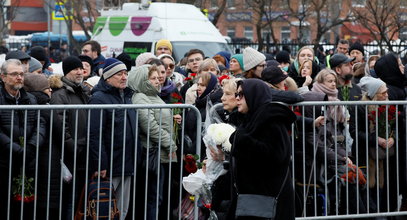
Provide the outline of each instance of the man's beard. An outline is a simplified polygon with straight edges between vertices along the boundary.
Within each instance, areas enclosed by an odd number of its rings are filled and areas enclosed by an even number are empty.
[[[353,75],[351,74],[346,74],[348,75],[344,75],[343,78],[345,81],[348,81],[352,79]]]
[[[23,88],[23,84],[18,84],[13,86],[12,85],[12,89],[16,91],[22,89]]]

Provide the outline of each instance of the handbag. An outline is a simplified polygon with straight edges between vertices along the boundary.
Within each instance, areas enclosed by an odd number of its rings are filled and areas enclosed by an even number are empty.
[[[288,166],[284,180],[276,197],[254,194],[240,194],[237,187],[235,175],[236,175],[236,169],[232,174],[235,183],[234,185],[236,189],[237,195],[237,204],[235,213],[235,217],[259,217],[263,218],[274,219],[276,215],[276,209],[279,195],[281,193],[287,179],[289,172],[289,168]],[[233,142],[233,145],[235,145],[235,140],[237,135],[237,131],[236,131]],[[235,160],[233,156],[231,159],[234,168]]]
[[[146,168],[147,154],[148,152],[148,171],[155,173],[159,172],[158,171],[159,161],[158,163],[159,152],[159,148],[157,147],[150,147],[149,149],[145,148],[143,148],[143,167]]]
[[[280,190],[276,197],[262,195],[254,194],[238,194],[235,216],[238,217],[244,216],[259,217],[265,218],[274,219],[276,215],[276,209],[279,195],[281,193],[287,179],[289,171],[288,167],[285,178],[280,188]]]

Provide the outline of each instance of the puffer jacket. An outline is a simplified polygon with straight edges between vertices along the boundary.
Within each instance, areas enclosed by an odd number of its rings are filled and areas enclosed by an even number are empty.
[[[157,147],[160,145],[161,149],[160,154],[160,163],[169,163],[169,156],[170,152],[176,152],[177,148],[176,144],[172,137],[174,132],[172,131],[173,119],[170,109],[141,109],[138,111],[139,123],[141,130],[140,137],[142,146],[146,148],[149,147]],[[165,104],[163,100],[158,96],[159,92],[149,81],[148,76],[148,71],[149,65],[144,65],[129,72],[128,86],[138,93],[133,94],[132,100],[133,104]],[[148,142],[150,146],[147,145]],[[149,137],[149,140],[146,138]]]

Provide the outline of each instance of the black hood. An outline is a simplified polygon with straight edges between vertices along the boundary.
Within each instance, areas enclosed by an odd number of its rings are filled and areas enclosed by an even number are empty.
[[[375,72],[379,78],[385,82],[387,84],[402,88],[404,88],[405,83],[406,79],[404,75],[401,73],[398,62],[397,55],[393,53],[388,53],[382,57],[377,60],[374,67]]]
[[[259,79],[247,79],[238,82],[238,87],[241,86],[249,110],[248,115],[252,114],[257,109],[265,103],[273,101],[272,100],[272,96],[271,89],[267,86],[265,82]]]

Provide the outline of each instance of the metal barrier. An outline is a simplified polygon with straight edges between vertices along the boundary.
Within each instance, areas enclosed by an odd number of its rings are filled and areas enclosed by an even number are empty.
[[[292,125],[292,147],[293,157],[292,164],[293,182],[296,198],[296,219],[351,219],[371,217],[400,216],[407,216],[407,212],[400,212],[401,200],[401,195],[406,196],[406,171],[407,167],[406,160],[407,156],[406,147],[406,131],[407,123],[405,111],[406,101],[389,101],[385,102],[359,101],[355,102],[304,102],[292,106],[303,118]],[[322,115],[327,119],[330,113],[331,119],[323,126],[317,128],[315,124],[308,124],[305,117],[315,119]],[[347,119],[340,121],[340,114],[345,114]]]
[[[10,118],[10,124],[2,124],[0,134],[1,147],[0,164],[1,181],[0,196],[1,219],[74,219],[78,206],[84,210],[101,210],[85,202],[79,206],[80,194],[84,188],[84,195],[88,195],[89,180],[95,170],[100,174],[104,167],[102,157],[108,160],[107,175],[111,180],[116,179],[122,186],[115,184],[116,189],[130,183],[130,190],[121,190],[114,201],[109,193],[107,201],[110,208],[112,201],[123,214],[125,197],[129,200],[127,219],[184,219],[183,201],[191,203],[182,188],[183,164],[182,156],[186,149],[185,134],[192,131],[185,129],[187,108],[196,115],[196,130],[195,153],[199,155],[201,150],[201,119],[199,111],[191,105],[86,105],[80,106],[60,105],[0,106],[0,117]],[[406,191],[406,149],[407,137],[406,133],[407,121],[404,107],[407,102],[361,102],[305,102],[290,106],[303,116],[315,119],[321,115],[334,114],[335,121],[339,121],[338,112],[347,109],[349,120],[320,127],[319,129],[304,118],[292,125],[292,161],[293,185],[296,197],[296,219],[341,219],[395,216],[407,216],[407,212],[399,212],[401,203],[400,196]],[[163,117],[170,109],[170,116],[179,112],[183,117],[179,133],[177,162],[161,163],[162,154],[156,155],[159,166],[154,169],[150,167],[151,147],[142,153],[140,145],[152,146],[153,141],[159,152],[164,152],[164,126],[174,127],[173,119],[168,125]],[[394,138],[393,154],[388,147],[383,153],[384,157],[379,159],[379,139],[381,130],[379,126],[385,126],[384,139]],[[126,138],[133,133],[135,148],[130,155],[123,154],[116,156],[112,152],[127,148]],[[126,173],[124,165],[128,156],[132,159],[132,168],[135,174]],[[110,138],[121,138],[122,145],[116,146],[112,141],[109,146],[105,146],[103,141]],[[194,219],[198,219],[197,198],[189,210]],[[155,121],[160,132],[154,134],[152,113],[155,109],[158,116]],[[355,166],[348,166],[341,153],[347,154]],[[140,120],[140,114],[147,114],[150,120],[145,125]],[[73,174],[69,184],[69,175],[63,168],[61,160]],[[128,112],[137,111],[134,121],[129,121]],[[87,116],[87,122],[78,120],[82,110]],[[97,164],[88,157],[97,150]],[[130,131],[126,123],[136,123],[136,129]],[[95,116],[101,117],[95,125],[90,119]],[[119,163],[119,176],[114,175],[115,166]],[[112,151],[103,155],[102,145]],[[118,128],[114,122],[123,119],[123,123]],[[80,138],[79,130],[85,130],[84,139]],[[57,115],[62,116],[62,121],[56,123]],[[115,209],[109,209],[109,214],[114,214]],[[99,174],[97,184],[102,184]],[[101,196],[105,192],[99,191],[97,197]],[[346,141],[353,137],[353,144]],[[386,148],[393,143],[385,142]],[[335,105],[344,108],[331,108]],[[80,151],[81,145],[86,152]],[[170,132],[170,138],[175,134]]]
[[[172,116],[179,113],[185,119],[187,110],[195,114],[196,122],[196,140],[201,140],[201,117],[199,112],[193,105],[176,104],[164,105],[64,105],[0,106],[0,117],[3,117],[2,122],[9,119],[9,123],[0,125],[1,156],[0,154],[1,192],[0,197],[1,219],[74,219],[77,209],[89,216],[94,211],[98,216],[107,207],[109,217],[113,217],[117,208],[123,215],[128,203],[127,219],[181,219],[181,203],[186,193],[182,191],[183,155],[187,150],[200,155],[200,141],[186,149],[186,136],[189,131],[185,131],[186,119],[176,126]],[[96,195],[102,202],[102,197],[106,199],[106,203],[97,203],[97,207],[85,201],[79,206],[80,195],[90,195],[91,179],[95,180],[98,188],[103,186],[103,170],[107,170],[107,175],[116,190],[116,200],[109,191],[98,190]],[[85,114],[87,121],[79,121],[81,114]],[[159,117],[153,119],[154,111]],[[140,115],[148,118],[146,123]],[[174,134],[174,129],[178,126],[179,130]],[[117,156],[114,152],[122,152]],[[172,138],[177,136],[177,142]],[[178,150],[172,146],[178,145]],[[99,174],[94,176],[94,170]],[[154,156],[153,160],[148,158]]]

